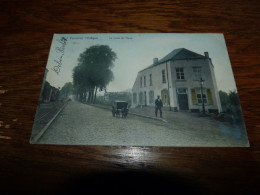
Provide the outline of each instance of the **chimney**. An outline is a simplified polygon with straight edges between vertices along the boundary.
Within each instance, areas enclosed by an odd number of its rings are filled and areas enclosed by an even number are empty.
[[[158,62],[158,58],[153,58],[153,64],[157,64]]]
[[[208,58],[209,58],[209,56],[208,52],[204,52],[205,57]]]

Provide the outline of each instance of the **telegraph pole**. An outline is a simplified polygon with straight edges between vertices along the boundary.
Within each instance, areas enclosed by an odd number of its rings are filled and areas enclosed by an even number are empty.
[[[168,90],[168,97],[169,105],[169,109],[171,112],[170,99],[169,86],[168,72],[168,68],[167,63],[166,61],[166,74],[167,78]]]

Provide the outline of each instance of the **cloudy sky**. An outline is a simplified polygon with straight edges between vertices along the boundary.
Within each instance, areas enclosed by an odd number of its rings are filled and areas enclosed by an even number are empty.
[[[138,72],[143,69],[152,64],[155,57],[160,59],[175,49],[181,48],[185,48],[202,55],[207,51],[214,65],[218,89],[228,92],[230,90],[236,89],[236,87],[230,62],[224,38],[222,34],[168,34],[154,34],[150,33],[148,34],[56,34],[54,35],[50,51],[47,67],[49,71],[47,75],[47,81],[56,87],[61,87],[67,82],[72,82],[72,71],[75,66],[77,66],[77,61],[79,54],[83,52],[92,45],[109,45],[117,55],[114,68],[112,70],[114,73],[114,80],[108,85],[107,90],[110,92],[127,90],[132,88]],[[58,41],[64,36],[67,40]],[[59,70],[59,74],[55,73]]]

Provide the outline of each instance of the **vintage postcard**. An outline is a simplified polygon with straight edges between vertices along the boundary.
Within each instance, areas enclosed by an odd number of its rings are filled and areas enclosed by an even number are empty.
[[[239,99],[231,66],[223,34],[189,34],[153,33],[145,34],[54,34],[41,91],[30,142],[34,144],[89,145],[124,146],[163,146],[176,147],[180,146],[191,147],[248,147],[249,143]]]

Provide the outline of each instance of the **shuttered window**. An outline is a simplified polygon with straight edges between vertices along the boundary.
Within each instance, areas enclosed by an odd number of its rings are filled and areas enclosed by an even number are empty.
[[[207,92],[208,104],[212,105],[213,103],[212,94],[210,89],[207,89]]]
[[[169,90],[165,89],[161,91],[161,96],[163,104],[166,105],[166,104],[169,105],[170,104],[169,100],[169,96],[168,91]]]
[[[195,89],[191,89],[192,99],[192,103],[193,105],[197,105],[198,103],[196,92],[196,90]]]
[[[204,87],[203,90],[203,94],[202,96],[201,89],[199,88],[197,88],[196,91],[198,104],[202,104],[204,101],[204,104],[207,104],[208,103],[207,98],[206,91]]]

